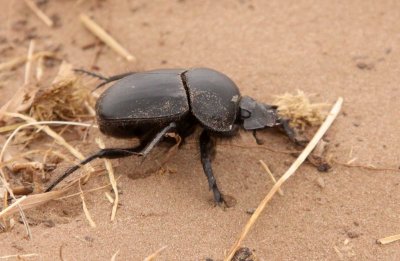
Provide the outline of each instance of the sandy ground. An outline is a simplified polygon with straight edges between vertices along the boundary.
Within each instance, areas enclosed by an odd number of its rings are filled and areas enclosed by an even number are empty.
[[[356,164],[395,168],[400,166],[399,104],[400,92],[400,1],[310,1],[184,1],[101,1],[87,0],[78,5],[73,1],[39,1],[45,13],[58,19],[56,28],[48,28],[20,1],[1,0],[0,31],[0,63],[26,53],[30,38],[36,38],[36,51],[59,47],[59,55],[79,67],[90,69],[94,64],[103,74],[110,75],[127,71],[160,68],[206,66],[225,72],[236,82],[243,93],[271,103],[274,95],[298,89],[317,94],[316,100],[332,103],[341,95],[345,100],[343,111],[328,134],[336,160],[344,162],[356,157]],[[116,221],[109,222],[111,207],[101,191],[87,196],[88,207],[98,227],[92,229],[87,223],[78,197],[49,204],[27,213],[32,222],[33,241],[26,240],[22,224],[18,223],[12,231],[0,234],[0,255],[38,253],[37,260],[58,260],[61,246],[64,260],[108,260],[118,251],[117,260],[141,260],[164,245],[168,247],[157,260],[190,260],[221,259],[234,242],[249,216],[245,211],[255,207],[273,185],[257,162],[263,158],[279,177],[294,159],[291,155],[260,149],[219,146],[214,168],[221,190],[238,201],[235,206],[224,211],[214,206],[199,160],[198,151],[194,140],[175,155],[167,165],[176,172],[149,175],[142,179],[134,175],[139,163],[131,159],[116,160],[121,196]],[[400,233],[399,171],[374,171],[337,165],[327,173],[321,173],[306,163],[284,186],[285,195],[275,197],[244,242],[263,260],[398,260],[400,256],[399,241],[385,246],[376,244],[376,239]],[[99,47],[85,48],[97,40],[80,25],[78,15],[83,12],[91,16],[137,57],[137,63],[127,62],[107,47],[102,47],[98,57]],[[22,67],[2,75],[1,100],[3,104],[23,82],[24,71]],[[260,135],[268,147],[278,151],[294,148],[283,135],[266,131]],[[252,146],[256,145],[250,134],[243,133],[231,143]],[[86,153],[96,150],[93,140],[100,133],[92,131],[89,137],[91,143],[77,146]],[[93,178],[87,189],[105,184],[106,178]],[[319,186],[317,180],[321,176],[326,186]]]

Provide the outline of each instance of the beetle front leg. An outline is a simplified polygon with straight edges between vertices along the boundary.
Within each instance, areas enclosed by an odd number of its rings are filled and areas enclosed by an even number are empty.
[[[257,130],[253,130],[252,134],[258,146],[259,145],[263,145],[264,143],[264,141],[259,138],[257,134]]]
[[[222,195],[217,186],[215,177],[214,177],[212,168],[211,163],[211,156],[215,147],[215,145],[211,139],[211,138],[209,134],[206,130],[203,130],[200,136],[200,144],[201,160],[204,172],[208,180],[210,191],[212,188],[214,196],[214,199],[217,204],[221,204],[225,202]]]
[[[291,141],[295,143],[296,145],[305,146],[305,141],[298,139],[298,136],[294,129],[290,126],[289,120],[285,119],[281,119],[280,122],[282,126],[284,131]]]

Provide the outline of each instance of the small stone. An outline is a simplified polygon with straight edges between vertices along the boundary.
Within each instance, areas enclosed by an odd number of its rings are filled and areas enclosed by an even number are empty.
[[[250,249],[246,247],[241,247],[243,248],[240,248],[236,251],[234,257],[233,255],[232,261],[255,261],[256,259],[256,257],[253,252],[255,251]]]
[[[370,63],[360,62],[355,65],[361,70],[370,70],[374,69],[374,64]]]
[[[358,238],[361,234],[359,232],[353,231],[348,231],[347,234],[348,237],[352,239],[354,238]]]
[[[318,177],[316,180],[317,184],[320,188],[325,188],[325,183],[323,178],[322,177]]]
[[[47,220],[43,221],[44,226],[49,227],[54,227],[55,225],[54,221],[50,220]]]
[[[94,238],[90,236],[85,236],[84,238],[86,241],[91,243],[94,242]]]
[[[246,213],[250,215],[254,214],[254,213],[256,209],[254,208],[250,208],[246,210]]]

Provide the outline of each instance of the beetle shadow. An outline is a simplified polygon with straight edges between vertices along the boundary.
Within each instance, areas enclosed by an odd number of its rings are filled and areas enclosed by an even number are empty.
[[[129,157],[124,159],[120,159],[121,163],[118,167],[118,171],[122,173],[126,173],[129,178],[134,180],[146,178],[157,173],[163,172],[165,168],[168,168],[168,163],[176,156],[178,148],[174,149],[174,144],[167,142],[163,141],[154,148],[152,149],[151,153],[148,154],[144,160],[140,157]]]

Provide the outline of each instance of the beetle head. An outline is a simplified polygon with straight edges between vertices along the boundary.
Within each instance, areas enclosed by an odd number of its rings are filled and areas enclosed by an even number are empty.
[[[247,130],[251,130],[262,129],[266,127],[273,127],[281,124],[281,120],[277,113],[277,107],[258,102],[252,98],[247,96],[243,96],[241,100],[239,105],[240,109],[241,118],[243,121],[243,127]]]

